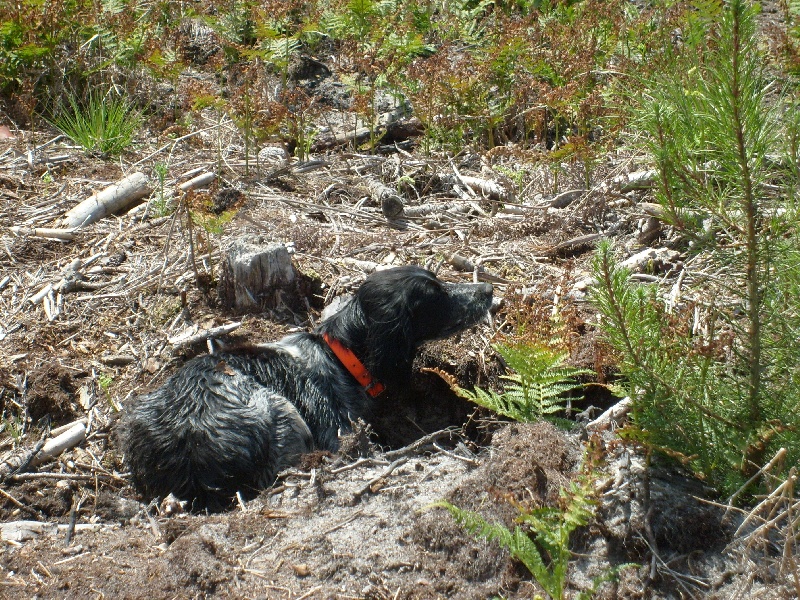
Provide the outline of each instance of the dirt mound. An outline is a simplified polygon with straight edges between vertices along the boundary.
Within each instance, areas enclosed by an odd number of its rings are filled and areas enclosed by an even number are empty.
[[[145,585],[150,597],[210,595],[239,597],[262,594],[293,597],[313,591],[308,597],[484,598],[501,591],[518,589],[523,573],[507,554],[494,544],[469,538],[444,511],[429,509],[430,504],[443,498],[484,513],[486,517],[511,524],[513,515],[508,504],[499,498],[504,492],[522,499],[532,490],[540,490],[545,496],[553,494],[578,456],[578,444],[547,424],[506,426],[494,433],[492,449],[475,456],[462,446],[442,440],[451,450],[438,450],[429,445],[424,453],[403,453],[391,463],[378,453],[369,459],[334,467],[331,457],[318,469],[286,473],[280,486],[249,504],[246,509],[213,516],[180,515],[158,518],[140,513],[119,523],[77,529],[70,548],[59,537],[37,537],[3,553],[3,568],[23,574],[32,556],[48,571],[36,584],[26,581],[25,592],[48,596],[81,597],[88,589],[112,597],[138,597]]]

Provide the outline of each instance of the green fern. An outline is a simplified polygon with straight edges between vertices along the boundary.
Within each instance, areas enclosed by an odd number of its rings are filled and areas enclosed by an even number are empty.
[[[595,507],[593,478],[584,475],[560,491],[561,507],[543,507],[530,510],[521,509],[517,521],[522,524],[511,530],[500,524],[489,523],[477,513],[461,509],[443,500],[433,505],[447,509],[456,521],[473,536],[497,542],[524,565],[552,600],[564,599],[570,561],[572,554],[569,548],[570,535],[578,528],[587,525],[594,516]],[[591,590],[580,594],[578,598],[591,598],[604,582],[615,580],[619,571],[631,565],[626,564],[612,568],[594,580]]]
[[[543,419],[558,422],[564,422],[554,416],[558,413],[564,413],[566,403],[565,395],[576,388],[573,378],[591,372],[586,370],[564,365],[568,352],[559,352],[543,346],[523,345],[512,346],[499,344],[493,347],[515,373],[502,376],[508,383],[502,393],[487,391],[477,388],[471,391],[456,387],[455,391],[461,396],[479,405],[520,422],[531,422]]]

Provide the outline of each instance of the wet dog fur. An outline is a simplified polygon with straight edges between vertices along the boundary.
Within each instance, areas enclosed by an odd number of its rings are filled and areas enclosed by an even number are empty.
[[[148,498],[163,497],[170,493],[190,502],[193,509],[221,510],[228,506],[237,491],[248,496],[272,484],[278,471],[295,463],[300,455],[314,450],[337,451],[340,434],[350,431],[351,422],[367,416],[374,400],[348,371],[323,338],[325,334],[339,341],[357,356],[371,375],[389,389],[409,385],[415,350],[426,341],[442,339],[474,325],[485,317],[491,305],[493,290],[491,284],[454,284],[442,282],[426,269],[410,266],[383,270],[370,275],[351,299],[310,333],[292,334],[275,343],[258,346],[249,351],[200,356],[190,361],[159,388],[141,397],[123,416],[119,431],[125,458],[136,487]]]

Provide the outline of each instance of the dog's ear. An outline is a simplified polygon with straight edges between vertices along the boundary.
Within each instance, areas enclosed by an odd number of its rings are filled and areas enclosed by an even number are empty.
[[[377,379],[388,385],[408,381],[411,375],[415,347],[413,337],[410,306],[403,302],[384,302],[378,306],[369,307],[366,318],[368,329],[365,361],[369,369]]]
[[[421,339],[432,339],[419,333],[426,327],[421,327],[419,322],[432,317],[425,312],[436,312],[439,308],[431,298],[436,295],[437,286],[433,274],[418,267],[401,267],[376,273],[370,276],[340,311],[321,324],[320,332],[329,334],[354,351],[373,376],[388,385],[404,383],[410,377],[415,349]]]

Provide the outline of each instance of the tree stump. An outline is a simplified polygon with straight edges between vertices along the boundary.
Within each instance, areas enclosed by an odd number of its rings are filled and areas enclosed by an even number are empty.
[[[223,262],[218,289],[219,298],[225,307],[243,312],[282,308],[286,306],[294,306],[297,301],[297,277],[288,250],[283,244],[263,241],[257,238],[245,238],[234,242]]]

